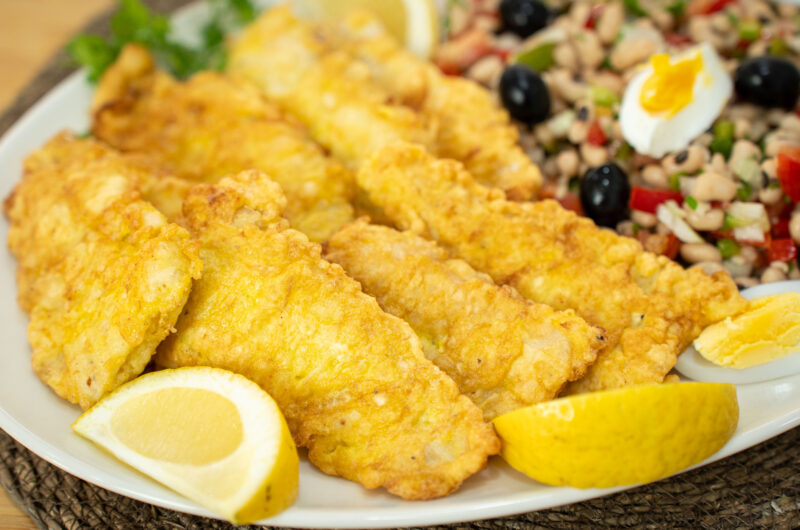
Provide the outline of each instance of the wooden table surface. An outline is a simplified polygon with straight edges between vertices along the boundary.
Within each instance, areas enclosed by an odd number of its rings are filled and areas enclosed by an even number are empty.
[[[0,0],[0,91],[0,109],[4,109],[10,105],[18,93],[32,78],[53,54],[76,32],[95,16],[113,6],[114,0]],[[4,489],[0,486],[0,530],[25,530],[37,528],[31,519],[16,507],[8,497]]]

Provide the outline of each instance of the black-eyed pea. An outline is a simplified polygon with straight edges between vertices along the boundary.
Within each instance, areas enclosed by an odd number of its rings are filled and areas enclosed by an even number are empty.
[[[768,283],[787,280],[789,271],[787,263],[775,261],[771,263],[763,272],[760,279],[762,283]]]
[[[778,11],[778,15],[783,19],[790,19],[798,14],[798,7],[787,3],[780,3],[777,5]]]
[[[621,1],[613,1],[606,5],[596,23],[596,31],[601,42],[606,45],[611,45],[615,40],[622,26],[625,16],[624,7]]]
[[[658,43],[652,39],[644,38],[627,38],[619,42],[612,50],[609,59],[612,67],[618,71],[623,71],[644,61],[658,51]]]
[[[709,202],[712,201],[729,201],[737,196],[737,186],[732,180],[715,172],[705,172],[698,176],[694,184],[692,191],[692,196],[699,201]]]
[[[576,72],[580,69],[580,64],[578,60],[578,54],[575,48],[571,42],[567,40],[556,45],[553,51],[553,59],[556,65],[567,69],[572,72]]]
[[[581,157],[589,167],[596,167],[605,164],[609,158],[609,154],[606,147],[593,145],[587,142],[585,142],[580,145],[580,151]]]
[[[795,211],[792,215],[789,224],[789,232],[791,237],[796,244],[800,245],[800,211]]]
[[[556,163],[560,174],[566,176],[572,177],[578,175],[580,160],[577,152],[573,149],[569,149],[560,152],[556,158]]]
[[[554,177],[558,176],[559,172],[556,160],[549,156],[541,166],[542,172],[548,177]]]
[[[505,66],[503,60],[496,55],[492,54],[484,57],[475,62],[466,72],[466,76],[471,79],[488,87],[494,86],[501,75]]]
[[[754,246],[750,245],[742,245],[739,252],[738,256],[745,262],[753,265],[758,262],[759,258],[759,252]]]
[[[737,140],[740,139],[749,138],[750,136],[751,126],[749,121],[742,119],[737,119],[733,121],[734,127],[734,136]],[[707,134],[713,138],[713,136],[709,133],[705,133]]]
[[[745,160],[750,159],[760,162],[762,154],[760,148],[752,142],[748,140],[741,139],[736,141],[734,144],[728,164],[730,167],[735,168],[739,167]]]
[[[754,287],[760,284],[758,279],[746,276],[741,276],[733,278],[733,279],[737,286],[741,288],[747,288]]]
[[[574,79],[572,74],[568,69],[562,68],[552,69],[549,77],[551,82],[550,87],[554,92],[567,101],[571,102],[575,102],[582,99],[586,96],[587,87],[582,83]]]
[[[658,222],[657,217],[651,213],[638,210],[631,210],[630,219],[636,224],[644,228],[651,228],[655,227]]]
[[[609,70],[599,70],[588,74],[587,73],[587,78],[591,84],[606,88],[618,96],[624,92],[625,88],[625,84],[619,75]]]
[[[781,200],[782,200],[783,194],[782,190],[778,187],[767,187],[759,190],[758,195],[759,201],[767,205],[771,205],[776,204]]]
[[[669,183],[666,171],[659,165],[653,164],[649,164],[642,169],[641,174],[643,181],[655,189],[669,189]]]
[[[769,41],[765,40],[758,40],[750,45],[747,49],[746,53],[748,57],[759,57],[767,54],[767,52],[769,45]]]
[[[569,11],[568,21],[572,27],[583,27],[586,21],[590,16],[592,7],[590,3],[586,2],[573,2]]]
[[[546,145],[553,143],[556,139],[555,135],[549,127],[545,124],[541,124],[535,127],[534,132],[535,137],[537,141],[541,144]]]
[[[599,67],[605,57],[604,50],[599,38],[595,32],[591,30],[584,29],[575,36],[573,40],[577,54],[578,60],[581,66],[584,70],[594,70]]]
[[[709,262],[722,263],[722,257],[720,252],[715,246],[708,243],[685,243],[681,245],[680,252],[681,257],[689,263],[695,264],[703,262]]]
[[[673,29],[675,22],[675,18],[668,11],[661,9],[652,9],[650,12],[650,16],[656,26],[663,32],[667,32]]]
[[[775,127],[779,126],[782,121],[786,115],[786,110],[778,108],[774,108],[766,111],[765,118],[768,124]]]
[[[753,104],[747,103],[739,103],[731,106],[726,112],[729,119],[735,121],[739,119],[745,120],[751,122],[757,119],[761,115],[762,109]]]
[[[713,134],[706,132],[701,135],[696,139],[694,140],[693,144],[699,145],[708,148],[712,142],[714,138]]]
[[[629,220],[625,220],[618,223],[615,228],[616,232],[624,236],[630,237],[634,237],[634,225],[633,221]]]
[[[720,153],[714,153],[712,156],[707,168],[705,167],[706,171],[711,171],[716,172],[722,175],[727,175],[728,171],[727,163],[724,156]]]
[[[700,231],[713,231],[721,229],[724,224],[725,216],[724,211],[719,208],[701,208],[699,207],[695,209],[687,209],[686,221],[693,229]]]
[[[702,168],[708,159],[709,155],[709,151],[704,147],[697,145],[691,145],[685,149],[678,151],[667,156],[662,160],[662,166],[668,175],[673,175],[679,173],[683,173],[690,175],[695,173]]]
[[[706,261],[708,262],[699,262],[692,266],[692,268],[699,268],[704,272],[709,275],[716,273],[716,272],[725,271],[725,269],[720,262]]]
[[[800,116],[793,112],[791,113],[787,113],[781,120],[779,126],[780,129],[794,132],[800,134]]]
[[[568,140],[573,144],[580,144],[584,142],[588,136],[589,124],[585,122],[576,119],[572,124],[569,129],[567,135]]]
[[[761,163],[761,172],[765,175],[768,182],[777,178],[777,163],[775,158],[768,158]]]

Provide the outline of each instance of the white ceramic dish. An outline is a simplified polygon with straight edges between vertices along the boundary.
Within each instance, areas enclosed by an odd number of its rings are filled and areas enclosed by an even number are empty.
[[[0,255],[0,332],[3,336],[2,367],[0,371],[0,427],[36,454],[74,475],[120,494],[173,510],[213,517],[211,513],[130,469],[72,432],[70,426],[81,410],[60,399],[36,377],[30,365],[30,349],[25,336],[26,317],[16,305],[15,262],[3,244]],[[446,498],[420,503],[405,502],[381,491],[368,491],[353,483],[322,474],[302,459],[299,498],[293,507],[263,524],[297,527],[387,527],[436,524],[492,518],[567,504],[612,493],[624,488],[583,490],[543,486],[518,473],[495,457],[484,471],[469,479],[458,492]],[[87,111],[91,92],[81,71],[60,84],[30,110],[0,141],[0,197],[6,197],[20,177],[22,159],[63,128],[84,132],[88,125]],[[704,464],[738,452],[800,424],[800,374],[769,382],[738,386],[741,415],[738,429],[727,445]],[[203,9],[194,7],[182,12],[175,23],[182,28],[196,27]],[[8,223],[3,217],[0,221],[0,237],[7,238]]]
[[[754,366],[744,369],[737,369],[715,365],[701,356],[694,347],[690,346],[678,359],[675,368],[681,374],[694,380],[741,384],[756,383],[784,378],[789,375],[800,373],[800,347],[794,352],[768,363]],[[750,299],[792,291],[800,293],[800,280],[759,285],[742,291],[743,297]]]

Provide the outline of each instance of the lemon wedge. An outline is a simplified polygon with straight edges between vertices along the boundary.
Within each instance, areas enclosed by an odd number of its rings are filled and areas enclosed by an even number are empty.
[[[578,488],[607,487],[644,483],[660,479],[700,462],[720,449],[735,431],[739,412],[735,386],[729,384],[707,383],[679,383],[675,384],[645,385],[571,396],[520,409],[494,418],[493,423],[503,442],[501,455],[512,467],[545,484],[574,486]]]
[[[743,313],[707,327],[694,342],[695,349],[705,358],[715,364],[741,369],[769,362],[793,352],[800,350],[800,292],[787,292],[758,298],[751,300],[748,310]]]
[[[122,386],[104,398],[78,418],[72,426],[76,432],[102,447],[127,464],[236,524],[244,524],[276,514],[292,504],[297,494],[299,471],[298,455],[285,420],[273,399],[258,386],[244,377],[224,370],[205,367],[188,367],[150,373]]]
[[[438,13],[434,0],[291,0],[292,10],[301,17],[316,20],[341,17],[354,10],[361,9],[369,9],[379,18],[390,33],[409,50],[423,58],[430,58],[438,41],[439,26]]]

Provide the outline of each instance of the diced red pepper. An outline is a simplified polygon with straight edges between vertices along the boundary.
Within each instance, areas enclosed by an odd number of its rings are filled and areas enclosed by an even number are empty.
[[[772,224],[772,234],[773,240],[782,238],[786,238],[790,236],[789,227],[789,219],[779,219],[776,223]]]
[[[701,15],[710,14],[721,10],[728,4],[735,0],[691,0],[686,9],[687,14],[692,15]]]
[[[588,17],[584,25],[585,29],[594,29],[597,21],[601,14],[604,8],[604,4],[595,4],[592,8]]]
[[[770,262],[776,261],[791,262],[797,258],[797,247],[791,238],[781,238],[772,240],[767,252],[767,257]]]
[[[683,197],[680,192],[668,190],[657,190],[634,186],[630,198],[629,205],[630,209],[635,210],[643,211],[648,213],[655,214],[659,204],[666,202],[668,200],[674,200],[679,204],[683,204]]]
[[[800,147],[784,147],[780,149],[777,158],[777,175],[783,190],[790,199],[795,203],[800,202]]]
[[[607,142],[607,137],[600,124],[598,120],[594,120],[591,124],[588,130],[587,137],[587,142],[592,145],[599,146],[603,146]]]
[[[665,39],[668,44],[679,47],[693,43],[692,39],[686,35],[675,32],[671,32],[665,35]]]
[[[563,197],[556,199],[565,209],[572,211],[582,216],[584,213],[580,199],[578,195],[571,192],[567,192]]]

